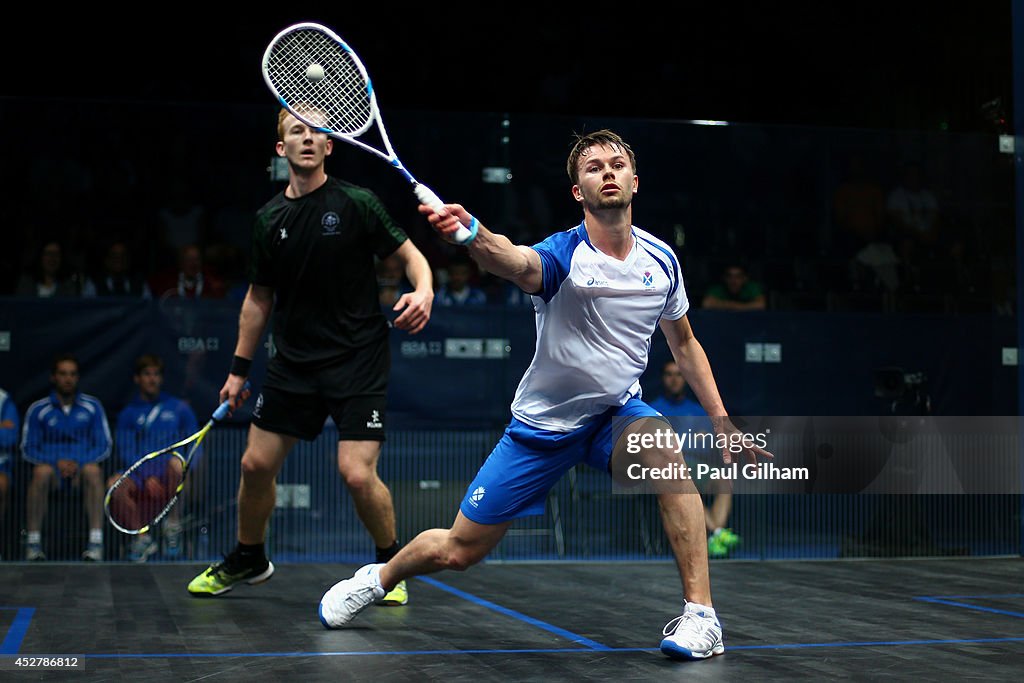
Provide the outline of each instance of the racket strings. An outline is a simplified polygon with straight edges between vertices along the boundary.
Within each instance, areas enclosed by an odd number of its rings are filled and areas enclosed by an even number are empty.
[[[187,459],[180,450],[174,448],[145,457],[129,468],[115,481],[106,494],[104,505],[107,516],[116,529],[129,534],[140,533],[159,523],[170,511],[183,487]]]
[[[353,55],[328,36],[314,29],[300,29],[283,36],[271,50],[267,64],[267,74],[278,94],[291,109],[296,110],[311,122],[341,134],[352,135],[362,133],[372,121],[372,108],[369,84]],[[324,76],[318,80],[307,77],[307,68],[315,63],[323,68]]]

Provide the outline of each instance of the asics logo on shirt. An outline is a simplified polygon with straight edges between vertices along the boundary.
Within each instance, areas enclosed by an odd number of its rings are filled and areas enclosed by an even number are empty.
[[[610,283],[608,280],[598,279],[592,276],[586,282],[586,286],[606,286]]]
[[[323,235],[333,235],[337,234],[338,227],[340,226],[340,218],[336,212],[330,211],[323,215],[321,222],[323,229]]]

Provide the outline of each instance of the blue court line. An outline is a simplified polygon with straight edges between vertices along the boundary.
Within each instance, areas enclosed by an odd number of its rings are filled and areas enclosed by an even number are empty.
[[[0,646],[0,655],[15,655],[19,653],[22,643],[34,614],[35,609],[28,607],[0,607],[0,610],[17,610],[13,622]]]
[[[1024,613],[1004,610],[948,600],[932,597],[921,596],[913,599],[921,601],[952,606],[974,610],[1010,616],[1017,618],[1024,618]]]
[[[1024,593],[1007,593],[1003,594],[985,594],[963,595],[946,595],[920,596],[920,599],[983,599],[1006,598],[1024,598]]]
[[[922,645],[967,644],[997,643],[1006,642],[1024,642],[1024,636],[1020,637],[984,638],[960,639],[932,639],[893,641],[858,641],[831,643],[775,644],[761,645],[727,646],[725,651],[736,650],[794,649],[807,648],[856,647],[891,646]]]
[[[201,659],[205,658],[334,657],[357,656],[402,656],[431,655],[436,656],[498,654],[594,654],[597,650],[578,648],[525,648],[519,649],[431,650],[389,651],[285,652],[190,653],[101,653],[77,655],[89,659],[139,659],[184,658]],[[889,641],[861,641],[814,643],[797,643],[727,646],[726,651],[826,648],[932,645],[982,644],[1024,642],[1024,636],[1018,637]],[[653,653],[660,652],[657,648],[609,648],[601,650],[601,654],[638,652]],[[34,652],[31,656],[57,656]]]
[[[431,578],[420,576],[418,579],[440,589],[474,603],[514,618],[547,631],[568,639],[592,650],[606,651],[613,649],[602,644],[566,630],[496,604],[455,588]]]

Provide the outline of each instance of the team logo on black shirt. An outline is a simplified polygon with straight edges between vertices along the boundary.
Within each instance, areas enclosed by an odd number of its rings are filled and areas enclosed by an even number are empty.
[[[337,213],[332,211],[329,211],[322,216],[323,235],[332,235],[337,234],[337,231],[340,224],[340,219]]]

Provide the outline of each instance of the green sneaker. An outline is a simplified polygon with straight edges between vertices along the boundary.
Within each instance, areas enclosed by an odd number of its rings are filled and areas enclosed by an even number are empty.
[[[720,530],[719,538],[726,547],[727,549],[732,550],[741,543],[741,537],[734,533],[731,529],[724,528]]]
[[[406,581],[402,580],[395,587],[375,604],[383,606],[399,606],[407,604],[409,599],[408,591]]]
[[[235,585],[243,581],[248,584],[253,585],[267,581],[272,577],[274,570],[273,564],[268,560],[264,558],[262,562],[249,567],[241,566],[237,563],[237,559],[233,554],[228,556],[222,561],[213,564],[189,583],[188,592],[194,596],[201,597],[211,597],[220,595],[232,590]]]
[[[716,533],[708,538],[708,554],[709,558],[716,559],[727,557],[729,553],[729,548],[724,544],[720,538],[720,534]]]

